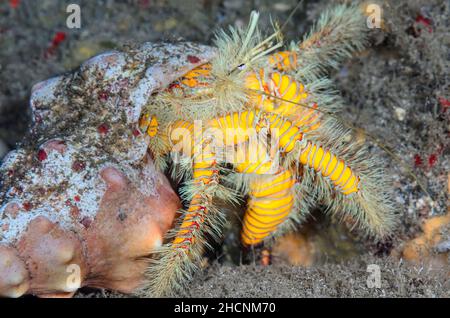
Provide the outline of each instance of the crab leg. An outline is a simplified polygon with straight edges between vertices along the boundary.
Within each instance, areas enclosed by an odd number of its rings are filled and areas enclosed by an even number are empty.
[[[152,278],[149,285],[149,293],[154,296],[160,296],[164,295],[168,292],[176,290],[180,287],[180,283],[190,277],[198,264],[203,252],[205,244],[204,238],[205,234],[214,234],[217,230],[216,223],[213,219],[216,215],[212,204],[212,200],[219,185],[219,174],[216,168],[216,160],[209,144],[205,144],[202,148],[202,152],[194,155],[193,162],[193,181],[183,187],[187,197],[192,197],[189,207],[187,211],[180,211],[183,215],[181,224],[175,228],[174,238],[172,242],[164,246],[159,254],[159,258],[150,266],[147,272]]]
[[[318,107],[316,103],[309,103],[308,98],[309,94],[305,90],[304,85],[291,76],[278,72],[265,72],[263,68],[258,71],[250,73],[246,78],[245,84],[246,88],[253,91],[250,95],[250,101],[255,108],[268,112],[285,116],[294,122],[297,127],[301,128],[305,132],[317,129],[320,125],[319,121],[321,113],[314,110]],[[270,97],[274,96],[278,98]]]
[[[197,188],[199,191],[195,193],[191,201],[187,212],[184,217],[183,221],[173,242],[174,247],[188,250],[190,244],[194,242],[196,236],[195,231],[199,229],[204,220],[205,215],[208,213],[208,207],[211,205],[212,197],[211,193],[208,193],[208,186],[218,184],[218,170],[215,169],[216,161],[214,153],[203,153],[200,161],[194,161],[193,168],[193,187]],[[209,146],[206,146],[203,151],[209,152]]]
[[[254,245],[262,242],[267,237],[277,230],[279,225],[284,222],[292,211],[294,204],[294,195],[293,186],[295,181],[292,174],[289,170],[282,169],[278,174],[259,176],[250,181],[249,187],[250,189],[249,193],[250,197],[247,203],[247,210],[244,216],[243,227],[241,234],[241,240],[244,245]]]

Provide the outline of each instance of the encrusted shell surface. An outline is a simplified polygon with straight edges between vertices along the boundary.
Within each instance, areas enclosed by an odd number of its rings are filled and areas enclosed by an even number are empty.
[[[155,184],[160,181],[151,163],[144,163],[147,149],[146,139],[137,129],[137,121],[143,107],[154,93],[191,69],[211,59],[216,51],[211,47],[184,42],[175,44],[165,43],[150,43],[101,54],[88,60],[76,71],[58,76],[39,83],[33,87],[30,102],[33,122],[29,136],[20,148],[8,154],[0,167],[0,243],[13,244],[25,230],[29,222],[39,216],[45,216],[51,221],[59,223],[62,228],[78,232],[94,219],[106,187],[99,174],[104,167],[113,166],[123,172],[145,194],[154,194]]]

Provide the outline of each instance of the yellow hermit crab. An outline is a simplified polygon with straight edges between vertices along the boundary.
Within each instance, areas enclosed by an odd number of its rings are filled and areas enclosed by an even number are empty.
[[[251,246],[285,233],[306,216],[314,204],[320,202],[371,236],[382,237],[390,234],[395,224],[389,188],[383,175],[378,159],[370,157],[364,146],[353,137],[352,132],[337,120],[335,114],[341,109],[342,99],[332,90],[333,84],[325,75],[329,67],[337,67],[342,60],[365,46],[369,29],[363,12],[358,6],[340,5],[324,13],[312,31],[301,42],[292,44],[280,51],[283,46],[280,29],[276,28],[273,35],[263,38],[257,28],[258,14],[253,12],[246,30],[230,28],[229,32],[221,31],[216,38],[217,53],[210,62],[200,65],[155,95],[145,107],[139,125],[149,136],[149,150],[159,169],[165,169],[168,163],[172,163],[173,176],[184,182],[180,191],[182,198],[189,204],[186,210],[181,211],[180,221],[166,238],[166,243],[157,252],[148,269],[149,284],[144,288],[148,295],[168,295],[184,285],[196,269],[209,237],[218,237],[225,218],[224,214],[215,204],[215,198],[233,202],[247,197],[247,209],[243,221],[241,240],[244,245]]]

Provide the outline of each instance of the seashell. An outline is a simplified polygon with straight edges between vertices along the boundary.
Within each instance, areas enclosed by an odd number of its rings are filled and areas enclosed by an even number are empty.
[[[16,257],[9,263],[18,268],[28,267],[28,272],[12,284],[6,276],[12,270],[0,261],[0,296],[19,296],[24,293],[34,293],[40,296],[59,295],[71,295],[78,287],[88,285],[126,291],[139,283],[141,265],[136,265],[136,257],[145,254],[138,248],[145,247],[147,255],[150,251],[149,247],[160,245],[162,237],[169,227],[179,204],[178,198],[163,175],[156,172],[147,152],[147,142],[144,136],[136,133],[137,124],[142,108],[156,91],[160,90],[191,69],[210,60],[216,51],[207,46],[184,42],[175,44],[167,43],[148,43],[118,51],[107,52],[89,59],[76,70],[36,84],[32,89],[30,100],[33,121],[29,139],[25,140],[22,147],[6,155],[0,167],[0,256]],[[76,288],[66,288],[63,283],[67,277],[67,267],[72,264],[80,268],[81,282]],[[137,241],[128,251],[121,250],[135,231],[148,231],[143,236],[148,242]],[[37,262],[47,253],[51,259],[39,268],[29,268],[28,264]],[[133,211],[132,205],[138,205],[139,216]],[[187,56],[196,56],[195,64]],[[128,276],[127,284],[119,281]],[[134,247],[141,255],[135,255]]]

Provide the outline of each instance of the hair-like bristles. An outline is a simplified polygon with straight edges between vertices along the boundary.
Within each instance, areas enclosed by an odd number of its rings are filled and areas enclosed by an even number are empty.
[[[221,30],[216,34],[215,44],[218,48],[218,52],[217,56],[212,62],[214,74],[219,77],[227,77],[234,73],[246,73],[248,69],[258,66],[265,61],[264,56],[282,46],[281,32],[277,30],[270,36],[265,39],[263,39],[258,29],[257,25],[260,14],[254,11],[251,14],[249,23],[246,30],[230,27],[228,32]]]
[[[178,182],[180,182],[183,180],[187,180],[192,179],[192,168],[193,162],[191,157],[185,156],[177,152],[173,152],[175,153],[170,153],[169,157],[174,163],[171,167],[170,171],[172,179]]]
[[[199,227],[193,229],[190,233],[191,242],[188,249],[180,245],[175,245],[171,242],[164,245],[156,251],[154,258],[149,260],[149,265],[145,273],[148,278],[140,290],[137,294],[147,297],[152,297],[175,296],[176,292],[186,287],[186,285],[191,279],[193,275],[199,268],[205,249],[212,249],[206,238],[218,241],[222,234],[221,231],[225,221],[225,217],[222,212],[210,205],[208,213],[203,214],[203,221]],[[177,224],[174,229],[167,234],[167,239],[172,239],[177,236],[180,227],[185,215],[190,212],[184,211]]]
[[[252,12],[247,29],[229,27],[228,32],[222,30],[217,33],[215,43],[218,48],[216,56],[210,62],[212,71],[202,79],[208,83],[208,88],[202,87],[198,89],[194,86],[188,89],[180,88],[174,88],[167,92],[161,92],[152,99],[151,103],[147,106],[146,111],[151,114],[159,114],[163,108],[166,118],[188,120],[205,120],[231,112],[242,111],[248,102],[248,94],[243,85],[247,72],[251,69],[260,67],[266,61],[264,56],[282,46],[281,33],[278,29],[270,36],[264,39],[260,34],[257,25],[259,17],[258,13]]]
[[[181,198],[186,201],[191,200],[195,195],[199,193],[223,200],[230,203],[235,204],[239,204],[241,198],[238,192],[232,188],[227,187],[221,184],[217,184],[213,186],[205,185],[199,185],[195,183],[195,180],[187,180],[179,192]]]
[[[298,51],[298,59],[300,62],[299,72],[308,77],[317,77],[325,74],[329,68],[333,68],[337,69],[342,61],[352,56],[355,51],[360,51],[366,46],[368,33],[369,29],[366,23],[366,18],[361,8],[355,4],[349,5],[343,4],[326,10],[320,17],[317,23],[308,34],[304,37],[303,41],[295,45],[291,44],[291,49]]]
[[[342,216],[349,215],[352,222],[368,235],[380,238],[390,234],[397,223],[394,213],[393,201],[389,191],[390,185],[382,170],[382,160],[373,154],[369,154],[367,148],[354,139],[350,129],[345,128],[333,118],[327,117],[320,128],[311,134],[306,134],[303,141],[289,156],[289,161],[295,165],[294,155],[299,160],[299,154],[305,149],[307,141],[313,143],[336,156],[337,160],[341,161],[350,168],[353,174],[359,178],[358,191],[345,195],[342,190],[338,190],[329,177],[325,177],[322,172],[307,165],[303,167],[303,178],[299,190],[302,195],[306,193],[315,200],[306,202],[302,205],[308,209],[301,212],[306,214],[311,202],[322,202],[332,212],[339,212]],[[318,152],[310,154],[309,161]],[[335,142],[338,135],[340,142]]]

